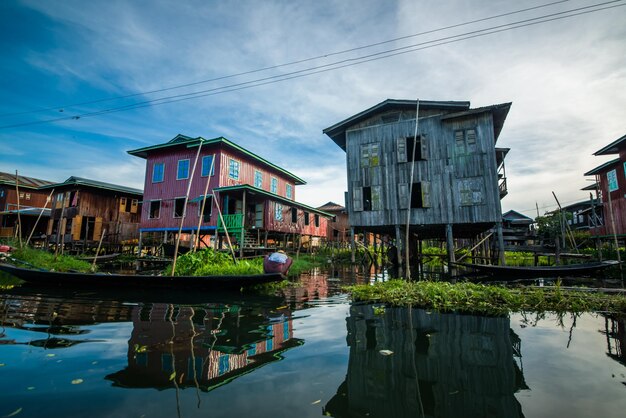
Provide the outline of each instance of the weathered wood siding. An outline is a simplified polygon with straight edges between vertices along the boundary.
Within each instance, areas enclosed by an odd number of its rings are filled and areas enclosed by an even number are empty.
[[[50,191],[41,191],[24,187],[19,187],[20,199],[20,208],[32,207],[43,208],[46,203],[47,196],[49,195]],[[0,211],[17,210],[17,194],[15,186],[0,186],[0,191],[4,191],[4,193],[0,193]],[[47,208],[50,208],[50,204],[48,204]]]
[[[297,208],[270,200],[266,202],[266,209],[264,214],[266,229],[277,232],[292,233],[322,237],[326,237],[327,225],[328,219],[312,212],[309,212],[301,208]],[[293,222],[292,213],[292,208],[297,209],[297,215],[296,222]],[[279,213],[282,214],[282,220],[277,219],[277,205],[280,205]],[[307,212],[309,221],[307,226],[305,219]],[[315,220],[317,216],[318,222],[317,227]]]
[[[603,205],[604,226],[597,228],[591,228],[592,235],[611,235],[614,233],[618,235],[626,235],[626,165],[626,149],[620,153],[620,161],[615,164],[605,168],[602,172],[596,175],[596,179],[600,186],[601,197]],[[609,188],[608,173],[614,170],[618,188],[610,193],[610,203],[609,200]]]
[[[407,213],[401,202],[402,192],[406,193],[410,178],[412,164],[414,168],[414,183],[420,182],[429,184],[429,207],[411,209],[410,223],[416,225],[466,224],[496,222],[501,220],[501,210],[498,185],[492,117],[488,112],[463,119],[442,120],[441,116],[419,117],[419,134],[424,138],[427,156],[424,160],[412,162],[400,162],[398,140],[414,136],[415,120],[403,120],[396,123],[381,124],[358,129],[346,130],[347,143],[348,199],[351,226],[361,227],[406,224]],[[380,204],[377,210],[360,210],[355,205],[355,195],[361,187],[379,187]],[[362,147],[370,144],[377,144],[379,148],[379,161],[365,168],[361,163]],[[476,134],[475,144],[469,149],[456,147],[455,131],[475,130]],[[461,197],[469,191],[473,202]]]

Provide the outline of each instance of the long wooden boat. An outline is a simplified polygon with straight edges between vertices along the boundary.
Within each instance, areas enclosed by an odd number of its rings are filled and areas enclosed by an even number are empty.
[[[472,269],[478,272],[494,276],[501,280],[527,278],[558,277],[570,277],[590,275],[609,267],[618,265],[620,262],[613,260],[554,266],[507,266],[461,263],[452,263],[454,265]]]
[[[24,281],[41,285],[64,286],[99,287],[114,287],[121,289],[128,287],[137,288],[201,289],[239,289],[243,287],[283,280],[284,276],[279,273],[234,276],[230,275],[200,276],[165,276],[95,273],[63,272],[21,268],[10,264],[0,263],[0,270],[10,274]]]
[[[79,256],[78,259],[85,261],[92,262],[96,259],[96,263],[103,262],[105,262],[113,260],[121,256],[121,253],[113,253],[111,254],[99,255],[98,257],[92,256]]]

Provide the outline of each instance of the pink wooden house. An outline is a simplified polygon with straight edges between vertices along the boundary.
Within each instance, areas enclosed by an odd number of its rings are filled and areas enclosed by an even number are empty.
[[[196,235],[200,238],[199,246],[221,246],[226,233],[243,254],[245,248],[254,249],[314,241],[326,235],[327,220],[333,215],[295,201],[295,186],[305,184],[302,179],[223,137],[208,139],[178,135],[169,142],[130,151],[129,154],[146,159],[146,174],[140,228],[140,241],[169,244],[178,232],[184,215],[181,239],[193,243]],[[186,200],[188,187],[190,192]]]

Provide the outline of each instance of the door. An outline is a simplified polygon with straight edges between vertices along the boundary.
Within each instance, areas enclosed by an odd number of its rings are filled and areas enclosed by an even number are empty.
[[[257,228],[263,228],[264,203],[260,203],[255,205],[255,217],[254,226]]]

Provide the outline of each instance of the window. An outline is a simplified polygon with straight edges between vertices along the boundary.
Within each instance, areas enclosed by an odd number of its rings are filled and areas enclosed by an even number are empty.
[[[255,170],[254,185],[258,188],[262,188],[263,186],[263,175],[261,171]]]
[[[202,216],[202,221],[205,222],[209,222],[211,218],[212,210],[212,196],[207,196],[204,200],[204,210],[201,216],[202,206],[203,201],[202,196],[198,202],[198,217]]]
[[[358,195],[360,202],[362,211],[382,210],[383,208],[381,196],[381,186],[366,186],[368,187],[358,188],[359,192],[355,194]]]
[[[160,216],[161,201],[160,200],[150,201],[150,206],[149,219],[158,219]]]
[[[304,222],[305,226],[308,226],[310,222],[309,218],[309,214],[308,212],[304,212]]]
[[[314,221],[315,227],[319,227],[320,225],[320,218],[318,214],[315,214],[314,217]]]
[[[271,179],[271,184],[270,191],[275,194],[277,193],[278,185],[278,179],[273,177]]]
[[[283,221],[283,207],[281,204],[277,203],[276,202],[275,209],[275,220],[279,221]]]
[[[164,163],[155,163],[153,166],[152,181],[153,183],[162,182],[164,181]]]
[[[375,167],[380,165],[380,147],[379,143],[370,143],[361,145],[361,158],[360,163],[361,167]]]
[[[291,222],[293,223],[297,223],[297,208],[291,208]]]
[[[424,160],[428,159],[428,151],[426,138],[420,135],[416,136],[418,137],[410,136],[398,139],[397,144],[398,162],[407,162]]]
[[[119,212],[129,212],[130,210],[130,205],[127,204],[131,202],[128,202],[126,197],[121,197],[120,200]]]
[[[229,178],[237,180],[239,179],[240,165],[240,163],[234,159],[230,159],[229,162]]]
[[[184,159],[186,160],[179,160],[178,162],[177,175],[177,180],[180,180],[189,178],[189,163],[190,163],[189,159]]]
[[[483,193],[484,187],[482,178],[471,178],[459,181],[459,189],[460,203],[462,206],[482,204],[484,199]]]
[[[20,199],[24,199],[25,195],[22,191],[20,194],[19,192],[19,197]]]
[[[288,199],[292,199],[292,185],[288,184],[286,184],[286,196]]]
[[[210,170],[210,175],[213,176],[215,171],[214,162],[214,155],[208,155],[202,157],[202,166],[201,177],[205,177],[209,176],[209,172]]]
[[[626,162],[624,162],[623,165],[625,175],[626,177]],[[0,193],[0,197],[2,197],[1,195]]]
[[[618,183],[616,171],[615,169],[608,172],[607,171],[608,191],[610,192],[618,190]]]
[[[30,193],[26,193],[25,195],[25,199],[28,200],[32,199],[31,198],[31,194]]]
[[[399,205],[401,209],[427,208],[431,206],[430,197],[430,182],[422,181],[424,182],[416,182],[411,185],[411,188],[409,192],[409,183],[404,183],[398,184],[398,189]],[[408,196],[410,191],[410,197]]]
[[[457,155],[462,155],[475,153],[477,150],[477,134],[476,129],[467,129],[465,130],[457,130],[454,132],[455,146],[455,150]]]
[[[185,198],[183,197],[181,198],[176,198],[174,204],[174,212],[173,217],[175,218],[179,218],[183,217],[185,205]]]

